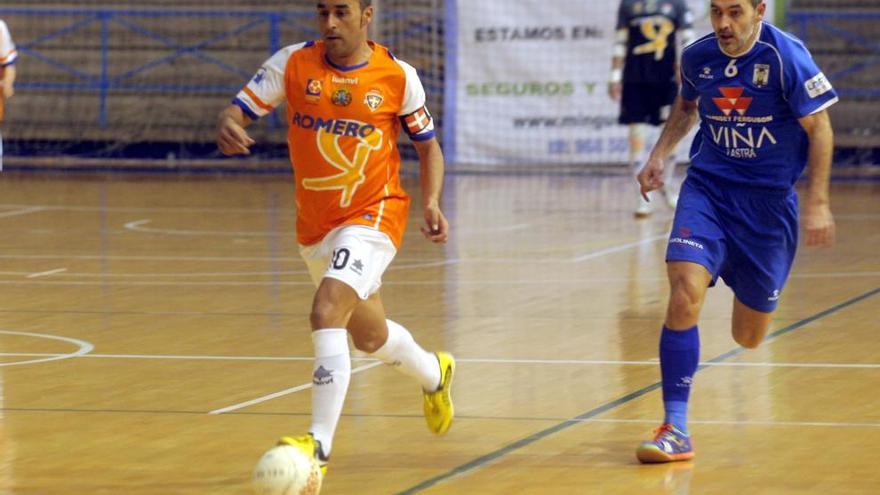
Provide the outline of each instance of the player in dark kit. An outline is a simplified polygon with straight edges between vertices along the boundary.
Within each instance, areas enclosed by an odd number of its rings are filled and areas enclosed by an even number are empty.
[[[678,61],[681,48],[693,39],[692,16],[684,0],[622,0],[619,9],[608,96],[621,103],[619,122],[629,126],[629,159],[634,176],[645,159],[644,154],[646,141],[656,141],[656,134],[647,137],[649,127],[654,132],[666,120],[678,90]],[[662,190],[670,207],[674,208],[677,197],[671,186],[675,167],[670,165],[667,169],[666,186]],[[635,216],[641,218],[650,215],[650,204],[636,193],[637,203]],[[674,166],[675,160],[671,155],[670,161]]]

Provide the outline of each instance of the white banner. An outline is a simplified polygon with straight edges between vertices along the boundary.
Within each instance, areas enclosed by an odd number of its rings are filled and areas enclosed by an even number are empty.
[[[628,133],[626,127],[618,124],[619,104],[608,97],[607,89],[618,2],[591,0],[535,0],[466,2],[462,0],[447,0],[447,28],[446,103],[444,111],[444,145],[450,162],[496,165],[518,164],[622,163],[628,161]],[[708,14],[708,0],[689,0],[696,20],[696,35],[701,36],[711,30]],[[679,151],[680,160],[685,158],[690,138],[684,140]],[[768,21],[772,18],[772,2],[768,4]]]

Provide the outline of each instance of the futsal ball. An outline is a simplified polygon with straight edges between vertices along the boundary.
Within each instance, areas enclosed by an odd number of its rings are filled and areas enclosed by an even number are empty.
[[[280,445],[269,450],[261,457],[254,470],[252,480],[252,485],[256,495],[317,495],[320,491],[322,480],[322,475],[317,461],[313,456],[309,456],[295,447],[288,445]]]

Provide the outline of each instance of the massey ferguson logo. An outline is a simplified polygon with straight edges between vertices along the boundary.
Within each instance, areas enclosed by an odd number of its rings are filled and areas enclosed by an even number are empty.
[[[729,116],[735,110],[740,116],[744,115],[746,111],[749,107],[752,101],[752,97],[743,97],[744,88],[740,87],[720,87],[719,90],[724,97],[713,97],[713,101],[718,108],[725,116]]]

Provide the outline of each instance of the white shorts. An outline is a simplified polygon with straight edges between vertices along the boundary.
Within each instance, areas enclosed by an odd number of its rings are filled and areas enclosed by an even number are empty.
[[[358,225],[347,225],[332,230],[320,241],[314,244],[300,247],[300,253],[306,264],[311,278],[317,287],[325,276],[337,279],[353,288],[361,299],[365,300],[380,289],[382,275],[396,254],[396,248],[388,236],[381,231]]]

